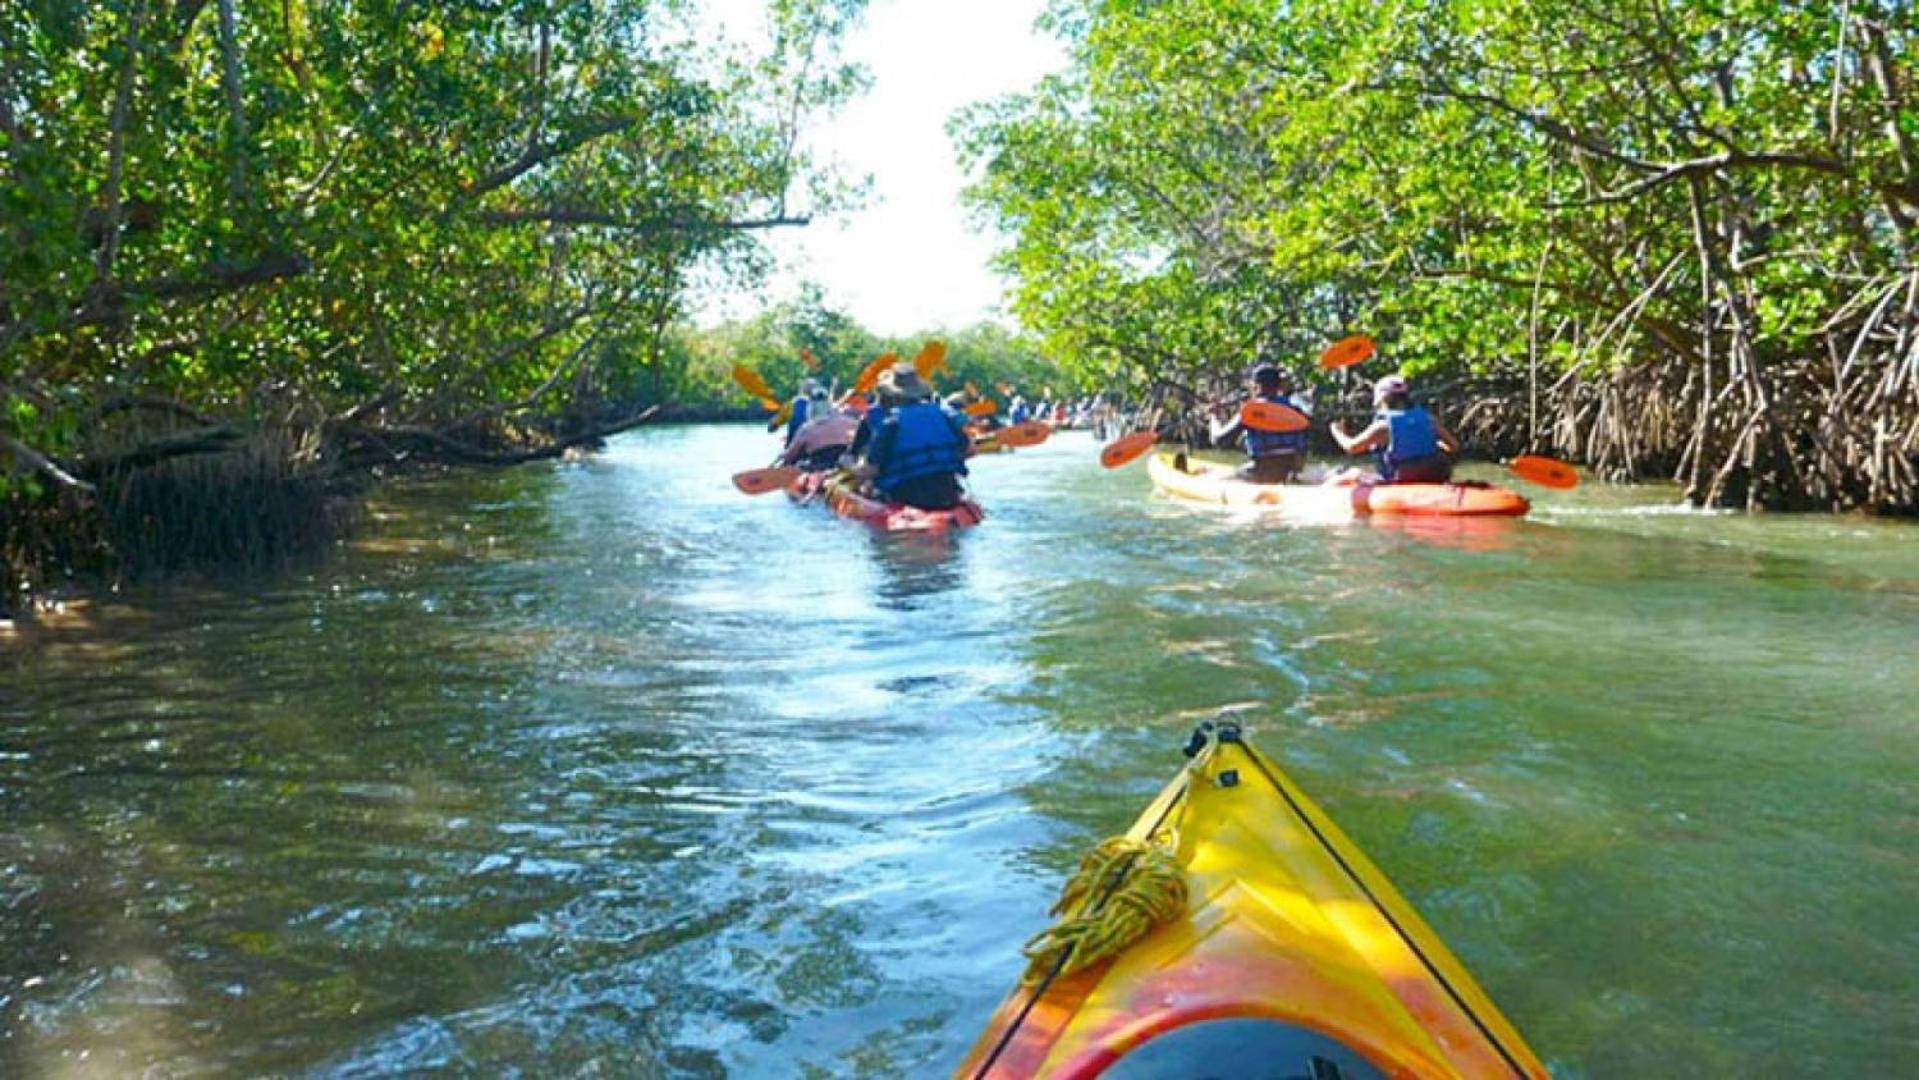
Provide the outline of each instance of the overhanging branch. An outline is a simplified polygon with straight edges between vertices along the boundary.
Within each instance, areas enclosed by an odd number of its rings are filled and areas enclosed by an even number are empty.
[[[808,225],[811,215],[779,215],[749,219],[707,219],[680,217],[633,219],[600,210],[570,207],[546,207],[525,209],[484,211],[475,215],[475,219],[484,224],[500,226],[513,226],[531,224],[562,224],[639,233],[689,233],[747,231]]]

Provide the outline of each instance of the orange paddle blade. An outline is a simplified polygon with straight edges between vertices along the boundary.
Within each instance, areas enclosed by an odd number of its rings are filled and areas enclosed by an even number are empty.
[[[1116,440],[1102,449],[1100,456],[1101,464],[1107,468],[1118,468],[1140,457],[1156,444],[1157,434],[1149,429],[1131,433]]]
[[[930,379],[935,371],[945,367],[947,350],[943,342],[935,340],[927,342],[913,360],[914,369],[922,379]]]
[[[999,445],[1018,448],[1036,446],[1046,441],[1052,433],[1051,427],[1042,421],[1028,421],[1001,429],[992,437]]]
[[[1579,482],[1578,474],[1572,466],[1556,459],[1535,455],[1521,455],[1506,463],[1506,468],[1521,479],[1546,487],[1558,489],[1570,489],[1576,487]]]
[[[764,410],[770,413],[777,413],[781,411],[783,406],[776,400],[769,396],[764,396],[760,398],[759,403]]]
[[[809,349],[801,349],[799,355],[802,362],[808,370],[817,371],[820,369],[821,363]]]
[[[871,392],[876,386],[881,375],[898,361],[897,354],[889,352],[878,357],[860,372],[854,384],[853,391],[860,394]]]
[[[986,416],[995,413],[997,409],[996,403],[989,399],[969,403],[964,408],[964,412],[970,416]]]
[[[791,418],[793,411],[793,403],[789,402],[777,408],[768,425],[776,427],[784,424]],[[768,404],[763,401],[763,405]]]
[[[733,475],[732,481],[738,490],[747,495],[758,495],[782,489],[799,477],[801,470],[791,467],[777,467],[751,470]]]
[[[1310,419],[1298,410],[1277,402],[1249,401],[1241,408],[1240,421],[1243,426],[1256,430],[1279,433],[1287,433],[1307,430],[1311,425]]]
[[[1367,335],[1353,335],[1336,342],[1323,351],[1318,360],[1318,365],[1321,370],[1330,371],[1350,366],[1361,362],[1375,353],[1375,342]]]
[[[732,370],[732,376],[735,382],[750,395],[765,399],[776,397],[771,388],[759,374],[741,363],[734,363]]]

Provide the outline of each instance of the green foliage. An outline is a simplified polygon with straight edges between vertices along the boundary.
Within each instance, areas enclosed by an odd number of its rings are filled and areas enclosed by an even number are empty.
[[[497,416],[518,426],[565,413],[577,400],[685,362],[664,343],[694,274],[722,282],[763,272],[753,235],[838,206],[843,189],[796,148],[795,125],[860,88],[861,76],[833,53],[860,0],[781,0],[768,6],[769,45],[758,54],[702,40],[676,23],[682,5],[644,0],[517,0],[500,4],[114,1],[0,5],[0,434],[59,460],[85,465],[93,410],[120,395],[155,397],[221,415],[255,416],[268,398],[329,417],[377,402],[379,415],[418,426]],[[0,496],[34,470],[21,455],[0,453]]]
[[[1379,335],[1388,361],[1412,371],[1477,371],[1537,354],[1558,369],[1726,356],[1737,333],[1764,363],[1801,363],[1826,356],[1824,338],[1867,290],[1913,264],[1912,225],[1919,212],[1919,113],[1911,103],[1915,10],[1906,4],[1794,5],[1684,1],[1621,8],[1561,0],[1442,0],[1381,4],[1366,0],[1195,0],[1174,5],[1054,0],[1048,21],[1072,46],[1073,66],[1022,95],[974,107],[955,120],[954,135],[981,177],[969,193],[977,212],[1011,236],[999,265],[1018,279],[1014,310],[1052,351],[1080,370],[1144,383],[1240,367],[1260,353],[1301,362],[1346,331]],[[1729,313],[1735,301],[1750,321],[1738,327]],[[1701,304],[1715,290],[1734,299]]]

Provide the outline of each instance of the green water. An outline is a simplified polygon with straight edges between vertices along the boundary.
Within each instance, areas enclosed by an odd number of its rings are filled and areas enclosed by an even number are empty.
[[[745,500],[724,479],[768,454],[756,428],[652,430],[617,442],[597,463],[471,475],[386,490],[360,534],[318,566],[268,580],[135,591],[0,648],[0,1076],[290,1074],[934,1075],[953,1065],[1019,969],[1017,953],[1080,849],[1123,827],[1171,771],[1192,723],[1231,710],[1402,887],[1562,1077],[1887,1075],[1919,1056],[1919,529],[1847,519],[1676,514],[1667,491],[1592,488],[1546,498],[1531,521],[1413,531],[1364,525],[1297,528],[1188,509],[1150,497],[1143,467],[1103,472],[1084,435],[976,465],[989,523],[949,543],[879,537],[777,496]]]

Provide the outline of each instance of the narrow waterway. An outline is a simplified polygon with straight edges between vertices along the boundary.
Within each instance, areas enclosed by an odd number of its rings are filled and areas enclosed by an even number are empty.
[[[756,428],[690,427],[637,432],[593,462],[417,482],[384,490],[361,531],[319,566],[261,581],[142,589],[0,642],[0,1076],[492,1073],[655,1075],[936,1075],[956,1061],[1021,966],[1017,951],[1084,847],[1122,828],[1179,763],[1178,746],[1195,721],[1232,711],[1402,887],[1561,1077],[1890,1075],[1919,1056],[1919,529],[1848,518],[1740,518],[1671,511],[1667,491],[1592,487],[1543,497],[1532,520],[1467,528],[1293,527],[1186,508],[1152,497],[1143,467],[1104,472],[1084,434],[975,465],[988,523],[951,541],[881,537],[776,495],[746,500],[725,479],[768,455]]]

